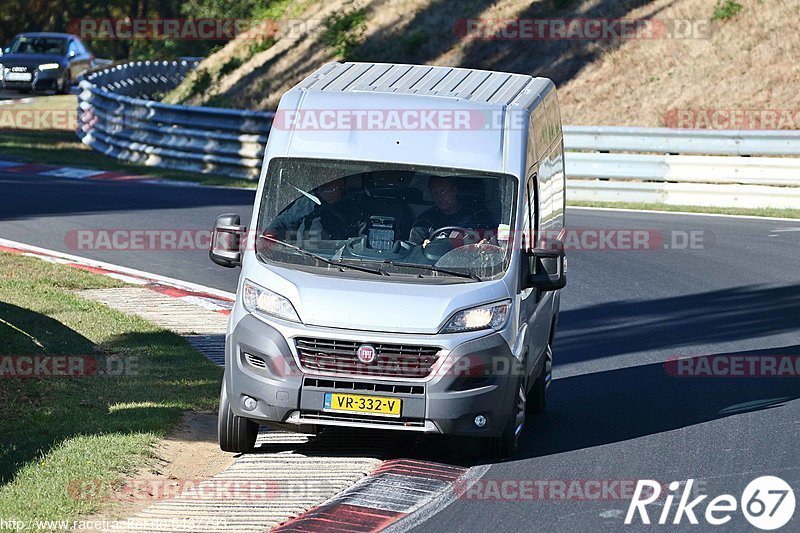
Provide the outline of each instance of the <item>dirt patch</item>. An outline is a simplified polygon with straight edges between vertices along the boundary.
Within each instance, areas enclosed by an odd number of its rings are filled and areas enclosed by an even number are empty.
[[[114,521],[131,517],[160,499],[160,491],[170,492],[187,483],[209,478],[228,468],[235,460],[236,455],[220,451],[217,441],[217,413],[199,413],[191,412],[185,414],[180,424],[153,448],[153,458],[133,475],[122,477],[127,486],[152,487],[156,490],[135,493],[113,498],[114,502],[103,506],[101,510],[93,515],[81,518],[85,521]]]

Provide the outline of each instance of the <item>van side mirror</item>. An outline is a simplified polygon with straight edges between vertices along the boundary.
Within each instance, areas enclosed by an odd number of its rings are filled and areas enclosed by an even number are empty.
[[[224,214],[217,217],[211,238],[211,246],[209,252],[209,256],[212,262],[223,267],[231,268],[242,265],[242,253],[241,248],[243,238],[246,232],[246,227],[240,226],[240,217],[235,214]]]
[[[558,249],[535,249],[525,252],[522,259],[527,261],[527,271],[523,272],[523,289],[534,288],[543,291],[553,291],[563,288],[566,284],[566,260],[563,246],[559,246]]]

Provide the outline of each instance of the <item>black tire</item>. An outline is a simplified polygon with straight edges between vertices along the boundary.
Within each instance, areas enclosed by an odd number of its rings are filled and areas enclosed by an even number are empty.
[[[71,87],[71,76],[69,71],[65,71],[60,80],[56,85],[56,94],[69,94]]]
[[[546,411],[547,403],[548,381],[547,377],[552,371],[552,350],[550,344],[548,344],[544,353],[545,361],[542,370],[533,385],[528,395],[527,410],[529,414],[541,414]]]
[[[218,415],[218,441],[221,450],[226,452],[245,453],[253,451],[258,432],[258,424],[248,419],[241,417],[235,415],[231,409],[227,394],[225,385],[223,380],[220,398],[220,403]]]
[[[485,446],[485,450],[488,456],[495,458],[502,459],[508,458],[518,451],[520,438],[524,429],[527,399],[525,392],[524,378],[519,378],[516,384],[514,401],[515,411],[509,418],[504,427],[503,431],[500,436],[486,439]]]

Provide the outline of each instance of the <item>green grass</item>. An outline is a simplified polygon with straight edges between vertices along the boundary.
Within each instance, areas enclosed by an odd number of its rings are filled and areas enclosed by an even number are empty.
[[[191,82],[190,93],[192,96],[201,94],[207,92],[211,86],[213,81],[212,77],[208,70],[203,68],[198,68],[195,73]]]
[[[249,44],[248,51],[248,58],[249,58],[259,53],[267,50],[273,46],[277,41],[275,37],[270,35],[271,36],[264,36],[259,39],[255,39]]]
[[[221,66],[217,74],[217,79],[218,81],[225,76],[239,68],[243,63],[242,58],[235,56],[232,57]]]
[[[273,0],[268,2],[266,6],[256,9],[253,14],[253,18],[258,19],[263,19],[278,20],[282,18],[292,4],[292,0]]]
[[[569,201],[567,207],[599,207],[623,209],[649,210],[662,211],[720,214],[754,216],[782,218],[796,218],[800,219],[800,210],[790,209],[766,208],[747,208],[713,207],[678,205],[655,204],[624,202],[602,202],[580,201]]]
[[[733,0],[718,0],[713,12],[712,20],[717,21],[726,21],[731,19],[740,13],[744,7],[739,3]]]
[[[254,188],[257,182],[241,179],[227,178],[223,176],[199,174],[132,164],[106,156],[83,145],[72,131],[52,130],[33,130],[17,129],[15,130],[0,130],[0,159],[9,159],[42,164],[71,166],[83,168],[125,172],[135,175],[150,176],[161,179],[195,182],[204,185],[219,185]]]
[[[179,421],[184,411],[214,411],[217,405],[221,370],[205,359],[180,337],[138,318],[122,314],[100,304],[77,297],[74,289],[114,287],[121,284],[108,278],[26,257],[0,253],[0,356],[41,355],[81,355],[93,358],[103,370],[110,361],[126,361],[128,371],[120,374],[65,377],[0,377],[0,506],[0,517],[5,519],[32,520],[67,520],[98,511],[101,501],[74,497],[67,489],[83,480],[98,479],[111,482],[136,471],[151,455],[154,444]]]
[[[329,16],[322,22],[325,29],[322,36],[322,42],[327,45],[332,47],[337,56],[345,60],[354,59],[354,50],[362,43],[366,30],[366,20],[367,8],[360,8],[333,14]]]

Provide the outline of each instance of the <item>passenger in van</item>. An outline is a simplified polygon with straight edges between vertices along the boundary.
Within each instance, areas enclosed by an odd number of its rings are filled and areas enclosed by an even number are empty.
[[[422,213],[414,223],[410,235],[409,240],[418,244],[425,244],[433,231],[445,227],[454,226],[477,230],[482,229],[496,229],[497,224],[490,213],[479,203],[465,204],[459,196],[459,188],[457,178],[453,177],[431,176],[428,184],[435,206]]]
[[[311,193],[320,200],[320,204],[305,196],[299,198],[286,210],[275,218],[266,229],[265,233],[271,234],[282,240],[344,240],[358,235],[362,216],[360,210],[348,204],[345,198],[346,178],[339,178],[315,188]]]

